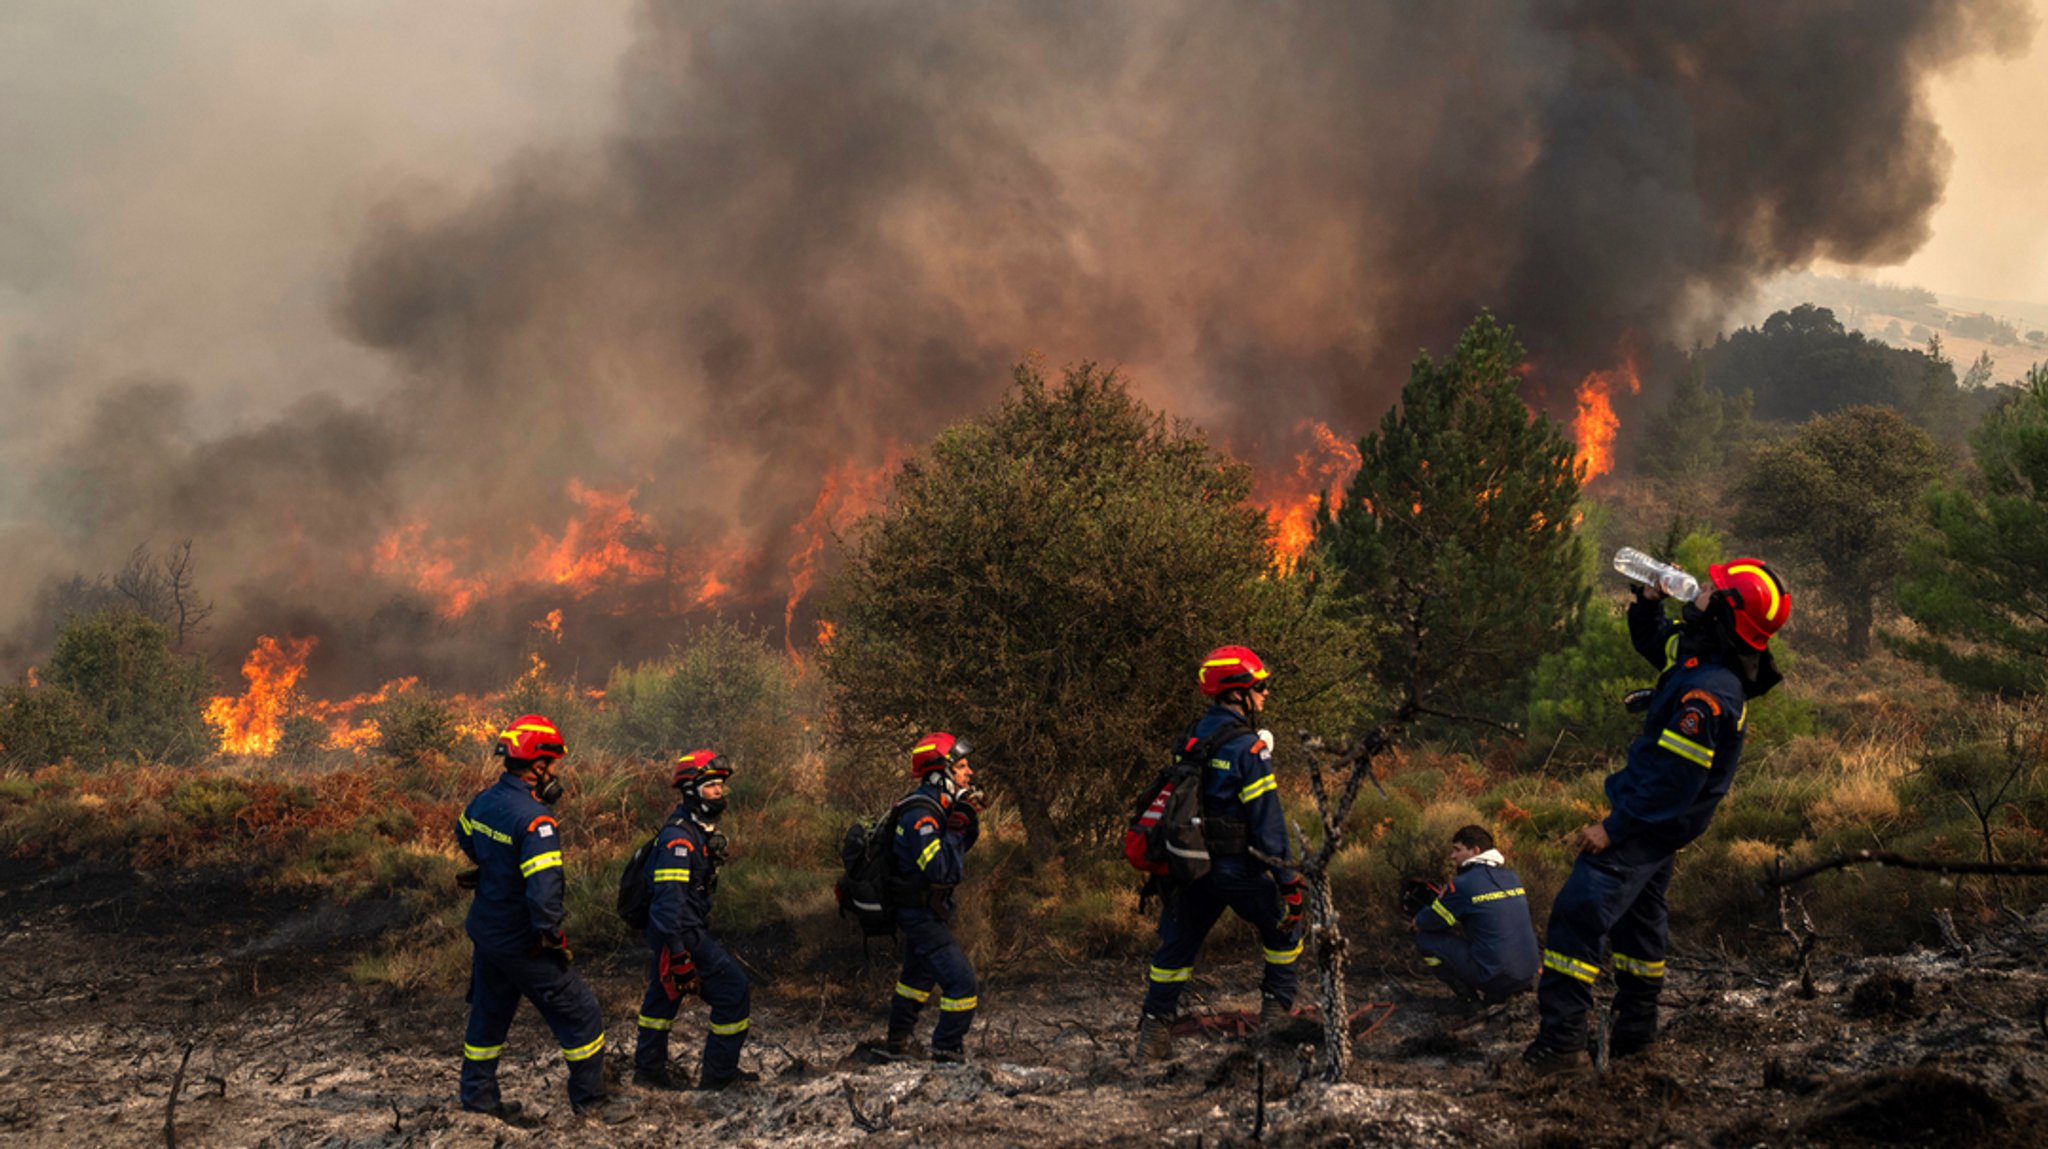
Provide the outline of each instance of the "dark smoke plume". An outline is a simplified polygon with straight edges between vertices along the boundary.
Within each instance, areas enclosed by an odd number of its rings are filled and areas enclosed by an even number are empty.
[[[1150,3],[747,0],[743,3],[649,3],[620,75],[618,125],[595,164],[534,155],[457,211],[390,204],[348,268],[340,311],[345,330],[402,366],[403,383],[368,405],[315,404],[265,431],[195,445],[172,429],[90,427],[81,441],[131,436],[134,457],[67,470],[45,484],[55,524],[72,534],[187,535],[241,578],[219,591],[243,629],[297,625],[377,638],[384,652],[347,678],[503,664],[545,592],[441,624],[363,558],[395,529],[422,522],[418,540],[462,539],[461,562],[480,568],[511,565],[576,511],[570,481],[638,492],[633,503],[678,571],[737,541],[748,557],[724,561],[733,604],[776,617],[798,529],[836,463],[872,464],[992,401],[1021,355],[1123,363],[1143,394],[1254,457],[1285,451],[1297,422],[1314,417],[1354,435],[1384,410],[1418,347],[1442,348],[1482,305],[1517,325],[1541,369],[1562,383],[1612,362],[1619,342],[1684,339],[1768,275],[1817,260],[1895,261],[1923,242],[1948,159],[1923,97],[1928,75],[1978,51],[2016,49],[2031,29],[2018,0],[1687,0],[1474,4]],[[586,662],[643,652],[660,629],[607,624]],[[110,399],[101,423],[134,417]]]

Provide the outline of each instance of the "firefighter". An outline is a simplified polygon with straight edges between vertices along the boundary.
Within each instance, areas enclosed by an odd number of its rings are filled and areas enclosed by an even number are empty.
[[[1629,747],[1625,766],[1604,782],[1611,813],[1577,831],[1578,860],[1551,908],[1539,987],[1540,1029],[1522,1058],[1541,1073],[1573,1068],[1585,1062],[1594,984],[1599,975],[1603,939],[1610,943],[1615,985],[1609,1056],[1639,1055],[1656,1040],[1658,1001],[1664,981],[1668,921],[1666,898],[1675,852],[1702,834],[1733,781],[1745,738],[1747,702],[1765,694],[1780,681],[1768,644],[1791,614],[1791,599],[1778,575],[1758,559],[1742,558],[1710,568],[1711,589],[1684,606],[1680,623],[1666,619],[1658,587],[1638,587],[1627,617],[1632,643],[1661,673],[1648,701],[1643,728]]]
[[[1209,708],[1183,736],[1181,753],[1206,758],[1202,791],[1203,834],[1211,860],[1209,873],[1162,898],[1158,948],[1153,958],[1136,1041],[1139,1061],[1158,1061],[1172,1057],[1171,1024],[1201,945],[1227,907],[1259,933],[1265,963],[1261,989],[1260,1030],[1269,1035],[1288,1020],[1297,989],[1296,962],[1302,951],[1302,879],[1285,864],[1288,852],[1282,811],[1271,766],[1271,739],[1248,724],[1263,708],[1270,688],[1270,673],[1256,652],[1235,644],[1210,651],[1197,674],[1200,692],[1211,700]]]
[[[457,845],[476,865],[461,879],[476,890],[465,926],[474,946],[460,1096],[463,1109],[516,1119],[519,1106],[501,1101],[497,1076],[498,1062],[521,996],[532,1002],[560,1045],[567,1064],[567,1088],[572,1109],[615,1123],[628,1116],[623,1103],[609,1100],[603,1074],[604,1029],[597,997],[572,968],[572,957],[563,929],[563,856],[558,824],[548,807],[562,796],[555,766],[567,751],[562,734],[547,718],[528,714],[515,719],[495,740],[493,755],[504,759],[504,771],[497,782],[472,799],[457,821]]]
[[[680,1089],[668,1066],[669,1037],[684,995],[698,993],[709,1006],[709,1029],[701,1057],[698,1088],[716,1090],[760,1079],[757,1073],[739,1070],[738,1061],[750,1024],[750,982],[741,968],[706,931],[718,874],[727,850],[727,837],[715,828],[726,807],[730,766],[711,749],[682,754],[675,764],[672,783],[682,796],[668,823],[660,830],[646,862],[651,898],[645,935],[653,952],[649,983],[638,1019],[634,1083],[658,1089]]]
[[[949,926],[955,914],[953,891],[963,877],[964,856],[978,840],[981,796],[973,787],[969,744],[945,732],[936,732],[919,739],[911,754],[911,772],[919,783],[896,807],[890,890],[903,967],[891,1001],[884,1049],[894,1056],[918,1056],[915,1028],[922,1008],[938,994],[939,1018],[932,1033],[931,1058],[937,1062],[964,1062],[964,1043],[978,1005],[978,979]]]
[[[1454,832],[1449,858],[1455,869],[1450,885],[1418,910],[1411,925],[1425,965],[1462,1000],[1496,1004],[1531,989],[1540,967],[1539,948],[1523,883],[1505,861],[1490,832],[1480,825],[1467,825]]]

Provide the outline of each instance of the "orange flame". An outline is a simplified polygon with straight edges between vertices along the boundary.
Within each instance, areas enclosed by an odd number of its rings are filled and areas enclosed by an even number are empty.
[[[243,665],[242,673],[249,685],[242,697],[224,696],[212,698],[206,710],[207,720],[218,729],[222,753],[266,756],[273,752],[282,736],[282,721],[293,699],[297,683],[304,674],[306,661],[317,642],[317,637],[287,638],[282,641],[262,635]]]
[[[1625,352],[1622,364],[1613,370],[1589,373],[1576,391],[1577,413],[1572,425],[1573,437],[1577,445],[1577,462],[1583,484],[1613,470],[1614,464],[1614,445],[1620,422],[1610,400],[1618,386],[1625,383],[1630,394],[1639,394],[1641,386],[1634,354]]]
[[[900,463],[900,446],[893,441],[886,446],[882,464],[865,470],[850,462],[827,471],[812,509],[791,531],[801,543],[788,562],[790,589],[785,605],[785,648],[791,658],[800,661],[791,633],[797,608],[812,590],[824,552],[831,536],[845,530],[851,523],[879,503],[885,483]],[[829,640],[830,623],[819,622],[820,646]]]
[[[1344,489],[1362,464],[1358,447],[1336,435],[1321,421],[1305,421],[1297,426],[1297,434],[1307,434],[1312,441],[1295,455],[1295,471],[1289,475],[1260,477],[1253,498],[1264,506],[1274,531],[1274,566],[1284,571],[1294,567],[1313,540],[1315,521],[1326,496],[1332,513],[1341,508]]]
[[[33,666],[29,666],[25,673],[25,682],[28,689],[37,689],[40,685],[38,674],[37,667]]]
[[[563,620],[563,612],[559,607],[550,610],[542,620],[536,620],[530,624],[533,628],[549,636],[557,644],[561,643],[563,636],[562,624]]]

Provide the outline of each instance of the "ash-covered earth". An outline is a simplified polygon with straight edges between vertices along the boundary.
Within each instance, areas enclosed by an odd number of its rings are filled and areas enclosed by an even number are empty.
[[[347,960],[400,918],[395,905],[300,905],[246,895],[233,875],[156,877],[81,866],[48,872],[9,865],[0,893],[0,1142],[10,1145],[345,1147],[574,1145],[1110,1145],[2005,1145],[2040,1144],[2048,1109],[2048,913],[1994,927],[1963,949],[1831,962],[1823,953],[1812,1000],[1784,962],[1681,948],[1673,955],[1664,1044],[1654,1053],[1568,1077],[1534,1078],[1515,1058],[1535,1029],[1533,1000],[1481,1015],[1457,1011],[1433,982],[1413,976],[1407,952],[1361,952],[1350,973],[1360,1039],[1348,1079],[1332,1087],[1315,1080],[1315,1025],[1297,1026],[1301,1044],[1236,1037],[1239,1012],[1255,1008],[1256,969],[1219,935],[1216,961],[1201,967],[1174,1064],[1138,1071],[1126,1055],[1143,970],[1122,961],[983,971],[982,1010],[965,1067],[882,1060],[871,1054],[894,971],[883,962],[859,972],[775,974],[769,948],[734,947],[759,968],[747,1065],[764,1076],[759,1086],[720,1094],[623,1091],[631,1116],[616,1126],[583,1121],[568,1111],[559,1052],[529,1009],[514,1027],[500,1071],[506,1097],[526,1105],[524,1127],[461,1112],[454,1101],[464,1009],[459,993],[402,993],[351,986]],[[609,1014],[612,1071],[623,1075],[641,988],[638,961],[628,952],[583,963]],[[701,1003],[685,1009],[674,1047],[689,1067],[703,1024]]]

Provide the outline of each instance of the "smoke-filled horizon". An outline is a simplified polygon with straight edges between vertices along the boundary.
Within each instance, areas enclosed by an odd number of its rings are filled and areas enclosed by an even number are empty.
[[[2031,27],[2020,0],[1933,0],[1787,5],[1770,0],[1442,5],[948,3],[896,0],[842,6],[758,1],[642,5],[614,82],[616,102],[598,138],[528,151],[467,195],[353,194],[347,211],[365,225],[326,273],[337,330],[367,355],[317,384],[279,381],[294,403],[223,435],[210,382],[175,360],[135,378],[36,383],[37,357],[10,355],[8,390],[36,395],[34,442],[17,427],[4,448],[33,467],[7,487],[14,539],[36,573],[109,569],[137,543],[191,537],[224,650],[262,631],[321,634],[329,684],[357,688],[398,673],[500,679],[536,617],[566,607],[569,648],[590,672],[660,649],[666,620],[721,606],[776,624],[820,528],[843,528],[883,461],[999,398],[1019,358],[1121,363],[1139,394],[1258,462],[1288,457],[1310,419],[1356,436],[1385,411],[1419,347],[1441,352],[1481,306],[1515,324],[1545,379],[1562,384],[1613,362],[1621,345],[1688,341],[1763,277],[1813,262],[1892,263],[1923,243],[1949,157],[1924,100],[1928,76],[1973,54],[2023,45]]]

